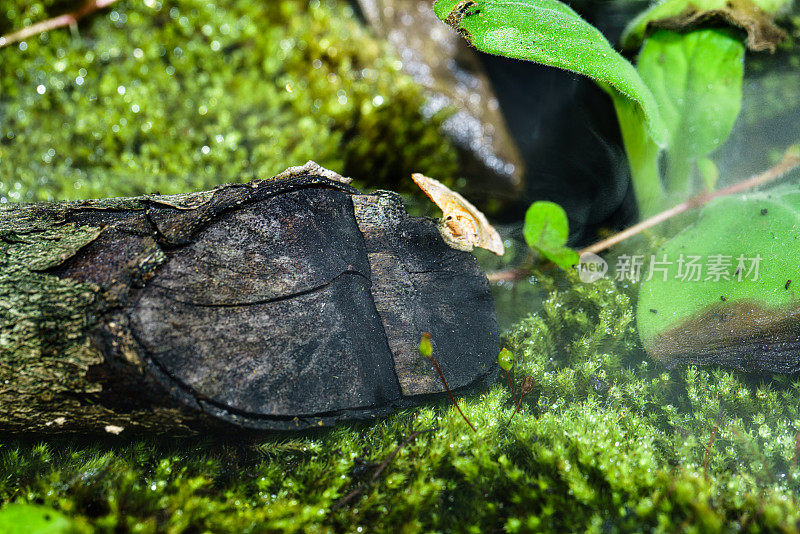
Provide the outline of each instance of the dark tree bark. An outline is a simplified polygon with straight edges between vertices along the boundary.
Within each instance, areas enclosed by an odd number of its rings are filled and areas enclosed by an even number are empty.
[[[303,172],[194,194],[10,206],[0,209],[0,429],[8,431],[155,432],[178,435],[213,429],[292,429],[326,425],[353,418],[373,418],[423,401],[444,390],[430,363],[416,353],[422,332],[431,332],[435,354],[453,390],[474,387],[492,376],[498,348],[498,332],[487,281],[472,256],[445,246],[432,220],[408,217],[397,195],[384,192],[364,195],[335,179]]]

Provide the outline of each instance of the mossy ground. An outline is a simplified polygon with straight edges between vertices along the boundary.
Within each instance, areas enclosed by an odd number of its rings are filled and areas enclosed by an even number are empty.
[[[796,437],[800,424],[800,383],[788,377],[742,375],[718,369],[664,369],[642,354],[634,327],[632,289],[604,281],[585,285],[555,272],[534,274],[538,298],[526,307],[539,310],[507,331],[507,345],[517,355],[516,382],[529,375],[535,383],[516,417],[510,390],[502,380],[481,394],[459,400],[463,409],[479,430],[474,434],[447,401],[403,412],[379,422],[243,442],[211,437],[187,442],[129,435],[103,440],[4,437],[0,442],[0,503],[37,504],[46,508],[6,508],[0,512],[0,531],[29,510],[38,520],[68,518],[76,531],[124,532],[429,531],[796,531],[799,518],[800,469]],[[404,163],[427,157],[440,177],[453,162],[431,122],[418,115],[419,92],[389,64],[383,52],[352,44],[334,57],[320,41],[331,31],[346,43],[358,27],[347,12],[327,2],[307,13],[297,2],[231,3],[235,16],[202,2],[181,2],[175,13],[165,2],[123,2],[80,26],[80,39],[63,29],[0,52],[0,196],[9,201],[182,191],[265,175],[310,158],[342,171],[364,158],[380,177],[402,156]],[[6,12],[14,28],[44,17],[53,3],[10,2]],[[335,503],[370,479],[375,470],[413,431],[427,430],[402,448],[383,473],[356,498],[339,508]],[[375,87],[387,102],[402,102],[397,121],[374,102]],[[319,75],[301,82],[297,74],[320,59]],[[255,22],[267,11],[281,22],[264,29]],[[336,85],[346,75],[354,90]],[[286,91],[291,82],[304,91]]]
[[[152,439],[131,441],[5,440],[0,448],[0,501],[38,503],[64,513],[84,530],[154,532],[264,532],[302,529],[308,531],[417,531],[421,530],[494,531],[696,531],[795,531],[800,517],[797,495],[800,488],[796,435],[800,427],[800,384],[786,377],[750,377],[716,369],[683,368],[671,372],[646,359],[639,349],[629,295],[606,280],[587,285],[537,272],[536,277],[547,295],[541,311],[524,319],[508,332],[507,343],[517,356],[516,379],[531,375],[536,385],[515,417],[509,388],[501,381],[482,394],[460,400],[462,408],[479,430],[474,434],[447,402],[404,412],[377,423],[351,425],[304,435],[286,435],[250,442],[209,439],[177,442]],[[335,503],[370,478],[377,467],[413,431],[431,429],[404,446],[380,477],[351,502],[337,508]]]
[[[0,202],[103,197],[159,192],[165,194],[207,189],[221,183],[265,178],[311,159],[330,169],[360,178],[360,185],[411,190],[411,172],[424,172],[448,182],[455,178],[457,156],[451,144],[437,133],[444,112],[430,118],[423,116],[424,95],[384,44],[370,36],[344,2],[285,0],[267,2],[235,0],[222,4],[197,0],[124,0],[83,20],[74,34],[64,28],[0,49]],[[8,0],[0,8],[0,35],[80,5],[85,2]]]

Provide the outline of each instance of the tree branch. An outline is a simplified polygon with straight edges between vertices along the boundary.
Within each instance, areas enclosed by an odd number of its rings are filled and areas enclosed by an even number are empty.
[[[699,208],[716,198],[742,192],[778,179],[796,167],[800,164],[800,150],[793,146],[788,149],[779,163],[773,167],[748,179],[717,191],[711,192],[703,192],[690,198],[684,202],[651,217],[631,227],[608,238],[600,241],[579,251],[580,255],[588,252],[597,253],[607,249],[645,230],[691,209]]]
[[[23,28],[10,34],[0,37],[0,48],[42,33],[55,29],[68,26],[75,26],[79,19],[93,12],[107,7],[118,0],[89,0],[76,10]]]

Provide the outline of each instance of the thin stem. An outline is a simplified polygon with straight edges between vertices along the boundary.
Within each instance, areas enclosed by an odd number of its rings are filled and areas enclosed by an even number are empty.
[[[669,198],[676,199],[686,194],[690,189],[693,168],[691,159],[687,158],[683,150],[678,150],[677,147],[667,152],[666,163],[666,192]]]
[[[431,432],[435,429],[426,429],[412,432],[405,441],[398,445],[394,450],[378,467],[369,480],[364,483],[331,506],[331,511],[335,510],[348,503],[361,493],[367,486],[375,481],[389,465],[403,447],[407,445],[418,436],[424,433]]]
[[[653,141],[646,125],[640,108],[629,98],[609,87],[605,87],[613,101],[631,173],[631,180],[640,212],[644,215],[649,215],[655,209],[661,207],[664,200],[664,192],[659,171],[658,161],[660,149],[657,144]]]
[[[597,253],[613,246],[656,225],[691,209],[699,208],[716,198],[742,192],[775,180],[781,177],[796,167],[800,165],[800,155],[795,147],[790,147],[777,165],[761,173],[741,182],[713,192],[703,192],[671,208],[653,216],[621,232],[581,250],[581,254],[586,252]]]
[[[463,412],[452,394],[444,376],[437,362],[433,356],[429,356],[430,361],[432,362],[440,378],[451,401],[455,406],[462,417],[467,423],[473,431],[477,433],[477,429],[472,424]]]
[[[718,426],[716,424],[712,430],[712,431],[707,444],[707,448],[705,452],[704,459],[704,473],[706,477],[708,474],[708,468],[711,451],[713,445],[715,441],[718,430]]]
[[[514,418],[520,410],[521,406],[522,395],[521,394],[518,400],[514,411],[506,424],[508,426],[512,422]]]
[[[512,396],[512,400],[516,403],[517,403],[516,394],[511,377],[510,371],[506,370],[507,377],[509,386]]]
[[[514,411],[506,424],[508,426],[516,415],[520,411],[522,399],[532,391],[534,387],[534,383],[533,378],[529,376],[525,376],[523,379],[522,384],[520,388],[520,394]]]
[[[30,25],[10,34],[0,37],[0,48],[42,33],[58,28],[76,25],[79,19],[93,12],[107,7],[118,0],[87,0],[81,7],[74,11],[37,23]]]
[[[692,209],[700,208],[712,200],[721,197],[746,191],[753,188],[776,180],[800,165],[800,152],[795,145],[787,150],[779,163],[767,170],[748,179],[725,188],[712,192],[702,192],[675,206],[659,213],[608,238],[600,241],[579,251],[580,254],[589,253],[599,253],[667,220]],[[514,281],[527,277],[531,271],[529,266],[520,267],[487,273],[487,277],[491,284],[503,281]]]

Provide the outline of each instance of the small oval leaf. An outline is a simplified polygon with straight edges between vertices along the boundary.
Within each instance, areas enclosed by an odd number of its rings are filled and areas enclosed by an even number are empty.
[[[569,232],[568,219],[566,214],[559,204],[547,201],[537,201],[530,206],[526,213],[523,228],[523,235],[528,245],[539,252],[543,256],[565,270],[570,269],[580,261],[577,252],[565,246]]]

